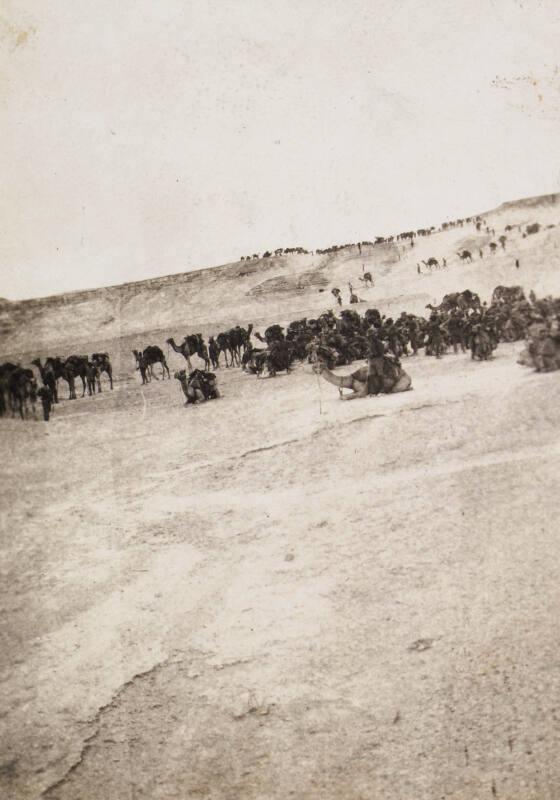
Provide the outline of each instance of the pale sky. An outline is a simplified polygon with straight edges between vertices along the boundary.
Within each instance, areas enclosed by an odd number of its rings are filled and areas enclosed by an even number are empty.
[[[0,296],[15,299],[147,278],[235,260],[242,255],[283,246],[323,247],[437,223],[456,216],[487,210],[506,200],[560,190],[560,2],[532,0],[235,0],[4,0],[0,6],[1,221],[0,252]]]

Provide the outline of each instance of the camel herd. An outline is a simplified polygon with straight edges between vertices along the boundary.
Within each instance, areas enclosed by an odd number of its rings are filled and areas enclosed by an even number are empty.
[[[10,411],[12,416],[18,416],[22,419],[36,418],[36,408],[37,400],[41,401],[44,419],[48,420],[54,404],[59,403],[59,381],[63,380],[68,386],[68,399],[76,399],[76,382],[79,378],[82,383],[82,398],[87,394],[91,396],[102,391],[102,375],[106,376],[112,390],[113,380],[112,367],[108,353],[95,353],[90,357],[83,355],[72,355],[64,359],[60,357],[47,357],[43,363],[40,358],[32,359],[31,364],[37,367],[42,383],[40,388],[32,369],[8,362],[0,364],[0,416],[6,416]]]
[[[477,247],[476,254],[465,248],[455,253],[461,263],[472,263],[477,254],[479,259],[484,259],[486,247],[492,257],[500,250],[506,251],[506,243],[508,239],[505,233],[497,237],[497,241],[491,241],[486,245],[481,245]],[[538,223],[532,223],[524,226],[520,225],[513,226],[508,224],[504,227],[504,231],[508,233],[515,231],[519,232],[522,238],[539,233],[544,228]],[[422,263],[425,267],[425,271],[430,272],[447,268],[447,261],[445,257],[440,261],[434,257],[417,262],[417,270],[420,275],[423,271],[421,265]],[[478,232],[482,230],[482,220],[475,218],[473,220]],[[486,226],[483,232],[490,235],[495,236],[496,229]],[[547,229],[555,227],[552,223],[546,226]],[[518,260],[516,260],[516,267],[520,266]]]
[[[441,262],[436,257],[431,257],[426,260],[421,260],[417,265],[417,270],[420,275],[422,271],[420,264],[423,264],[427,271],[447,269],[447,259],[443,258]],[[459,261],[465,263],[473,263],[473,253],[466,248],[456,252]],[[498,249],[498,244],[492,241],[487,246],[491,254],[494,255]],[[498,240],[501,247],[505,252],[506,246],[507,236],[501,235]],[[480,259],[484,259],[484,246],[478,247],[478,255]]]
[[[189,372],[193,371],[191,358],[196,355],[204,362],[204,371],[220,368],[220,359],[223,354],[226,367],[235,366],[241,366],[241,359],[251,339],[252,325],[245,329],[238,325],[226,331],[219,333],[215,336],[210,336],[207,345],[200,333],[186,336],[180,344],[176,343],[172,336],[166,340],[168,347],[185,358]],[[170,379],[170,373],[164,353],[158,345],[150,345],[141,351],[136,349],[132,351],[136,362],[136,369],[140,372],[142,384],[148,384],[152,379],[159,380],[153,369],[155,364],[160,364],[162,369],[161,377]]]
[[[479,231],[483,223],[481,216],[469,216],[469,217],[443,222],[439,227],[420,228],[414,231],[407,231],[388,236],[376,236],[374,241],[366,240],[355,243],[337,244],[324,248],[320,248],[310,251],[302,247],[277,248],[273,250],[267,250],[261,255],[257,253],[247,256],[242,256],[239,261],[247,261],[265,259],[286,254],[316,254],[321,255],[335,253],[345,249],[357,248],[361,254],[363,247],[372,247],[383,244],[391,244],[395,242],[407,241],[412,242],[417,237],[426,237],[438,232],[444,231],[463,226],[469,223],[475,224]]]
[[[560,370],[560,298],[537,299],[532,292],[528,300],[520,286],[499,286],[494,290],[490,305],[482,303],[476,294],[468,290],[447,294],[439,306],[428,305],[429,318],[404,312],[395,320],[382,315],[376,308],[368,308],[363,315],[352,309],[341,309],[337,316],[330,310],[317,317],[295,320],[285,327],[275,324],[267,327],[262,335],[250,325],[246,329],[238,326],[204,340],[201,334],[189,335],[178,345],[172,337],[167,340],[168,346],[184,357],[188,369],[175,373],[189,403],[219,396],[215,377],[209,370],[224,367],[239,367],[248,374],[273,377],[280,371],[290,372],[295,360],[312,363],[324,378],[340,388],[353,388],[352,397],[363,396],[367,389],[363,368],[342,379],[331,372],[332,368],[368,357],[368,338],[373,333],[383,342],[386,368],[382,391],[390,393],[410,389],[410,380],[399,361],[424,349],[425,355],[440,358],[452,347],[454,353],[470,351],[472,359],[485,360],[491,357],[499,342],[525,339],[527,343],[519,362],[541,371]],[[59,384],[61,380],[68,385],[68,399],[76,399],[76,382],[81,381],[82,397],[100,392],[105,381],[113,389],[113,374],[109,353],[95,353],[91,356],[81,355],[32,359],[42,381],[40,387],[32,369],[11,363],[0,364],[0,416],[13,415],[23,419],[36,418],[36,402],[41,401],[44,419],[48,421],[53,405],[61,400]],[[153,366],[160,364],[163,378],[171,376],[164,352],[158,345],[151,345],[142,350],[132,351],[144,385],[157,377]],[[194,369],[191,360],[197,354],[205,369]],[[251,335],[262,345],[254,346]]]
[[[429,318],[404,312],[395,320],[382,316],[377,309],[368,308],[363,316],[351,309],[341,309],[337,316],[330,310],[316,318],[295,320],[285,327],[275,324],[266,328],[263,335],[256,330],[253,335],[262,346],[255,346],[251,340],[252,326],[240,330],[237,346],[228,345],[230,357],[225,359],[225,366],[240,366],[244,372],[260,377],[267,373],[271,378],[281,371],[289,372],[295,360],[320,363],[322,376],[339,386],[340,380],[329,371],[335,367],[368,357],[368,337],[373,329],[383,341],[391,367],[386,376],[392,391],[403,391],[408,379],[405,372],[400,372],[400,359],[424,349],[426,355],[441,358],[451,347],[455,353],[469,351],[474,360],[490,359],[500,341],[513,341],[525,338],[536,315],[546,314],[548,322],[545,329],[555,337],[556,316],[560,308],[556,300],[537,301],[533,296],[529,302],[520,287],[499,287],[494,291],[490,305],[481,302],[477,294],[467,290],[446,295],[439,306],[428,305]],[[185,339],[181,346],[170,340],[174,350],[186,359],[189,373],[193,374],[190,359],[196,354],[204,363],[204,374],[210,375],[207,353],[212,352],[199,334]],[[214,354],[210,360],[212,370],[220,367],[219,358]],[[165,359],[160,348],[155,347],[163,364],[165,376]],[[219,336],[210,340],[219,340],[224,348],[224,341]],[[352,376],[359,383],[363,374]],[[186,371],[182,371],[182,381],[186,380]]]

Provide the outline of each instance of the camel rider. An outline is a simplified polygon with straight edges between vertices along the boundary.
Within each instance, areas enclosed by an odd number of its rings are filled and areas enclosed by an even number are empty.
[[[383,387],[384,365],[385,346],[380,336],[379,329],[374,326],[368,332],[367,336],[368,358],[368,365],[367,382],[368,394],[379,394]]]

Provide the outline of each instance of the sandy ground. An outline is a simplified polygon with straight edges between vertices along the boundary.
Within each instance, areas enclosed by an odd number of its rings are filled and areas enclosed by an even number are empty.
[[[464,355],[408,359],[414,392],[340,404],[336,390],[300,365],[292,375],[261,381],[235,370],[220,370],[223,399],[203,406],[183,408],[177,381],[154,382],[142,390],[129,368],[120,374],[114,392],[60,404],[51,423],[2,421],[2,600],[0,797],[12,800],[43,797],[52,800],[207,798],[222,800],[280,798],[418,800],[556,800],[560,795],[560,670],[557,623],[560,606],[558,373],[540,376],[514,363],[519,345],[501,345],[493,362],[474,364]]]

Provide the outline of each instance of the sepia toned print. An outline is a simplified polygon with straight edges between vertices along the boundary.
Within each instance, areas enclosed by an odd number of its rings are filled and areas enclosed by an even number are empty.
[[[22,0],[2,12],[3,231],[0,235],[0,387],[1,497],[0,797],[10,800],[113,800],[207,798],[211,800],[556,800],[560,796],[557,621],[560,610],[559,478],[560,322],[560,192],[557,149],[559,9],[545,2],[443,3],[333,2],[113,3],[53,2],[44,7]]]

